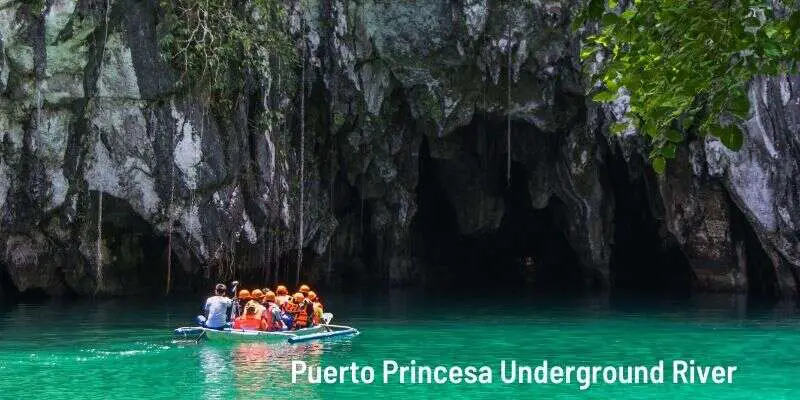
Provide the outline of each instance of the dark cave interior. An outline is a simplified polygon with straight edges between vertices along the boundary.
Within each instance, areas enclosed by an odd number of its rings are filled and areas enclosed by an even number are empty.
[[[652,171],[646,171],[641,175],[632,176],[625,161],[620,156],[610,157],[608,180],[613,190],[615,201],[614,234],[610,264],[610,276],[614,290],[626,292],[664,292],[687,293],[691,288],[693,275],[689,262],[674,240],[663,232],[661,222],[655,217],[649,201],[652,196],[656,196],[652,181]],[[632,158],[631,163],[644,163],[640,158]]]
[[[418,210],[412,228],[412,255],[422,264],[425,283],[439,287],[460,289],[485,287],[490,281],[493,288],[531,289],[537,291],[574,291],[582,289],[583,269],[565,234],[565,206],[559,198],[552,196],[543,209],[534,209],[528,184],[531,177],[525,165],[515,160],[511,165],[510,187],[507,181],[506,135],[504,119],[481,116],[458,133],[462,139],[460,151],[454,159],[443,159],[432,157],[429,141],[438,139],[428,138],[421,147],[417,193]],[[484,213],[483,196],[501,199],[501,204],[488,207],[501,207],[502,216],[496,227],[483,228],[466,234],[461,233],[456,209],[451,197],[462,193],[473,197],[472,204],[478,202],[478,213]],[[535,139],[542,157],[555,158],[560,138],[551,134]],[[527,124],[514,122],[512,140],[530,141],[525,135],[536,135]],[[470,187],[452,189],[453,181]],[[457,194],[447,193],[446,184]],[[471,218],[474,211],[470,209],[467,218]],[[469,174],[466,178],[455,174]]]

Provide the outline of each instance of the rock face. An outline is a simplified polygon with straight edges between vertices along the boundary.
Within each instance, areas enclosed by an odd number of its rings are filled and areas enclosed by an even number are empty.
[[[797,181],[800,152],[800,82],[796,77],[760,80],[751,84],[752,115],[744,148],[733,154],[711,139],[689,142],[663,177],[655,177],[642,159],[644,146],[634,137],[610,137],[606,130],[620,110],[602,108],[585,98],[577,35],[568,26],[576,1],[491,2],[485,1],[311,1],[286,3],[298,47],[306,45],[306,159],[298,159],[299,94],[253,85],[234,98],[232,115],[215,115],[207,96],[188,96],[177,88],[178,74],[160,52],[159,40],[166,31],[157,0],[47,0],[40,11],[24,1],[0,0],[0,248],[1,290],[122,294],[192,285],[196,281],[247,277],[264,281],[293,281],[298,241],[305,254],[301,275],[306,280],[404,285],[456,275],[496,275],[542,283],[569,278],[574,287],[613,286],[634,275],[647,287],[650,264],[668,253],[679,261],[658,266],[666,276],[685,274],[688,285],[708,290],[795,294],[800,260],[800,186]],[[274,105],[265,98],[296,105],[285,126],[264,128],[255,123]],[[466,267],[478,253],[497,254],[507,267]],[[302,241],[296,236],[301,205],[305,228]],[[299,185],[297,169],[303,161],[307,180]],[[629,256],[643,247],[653,251],[638,258]]]

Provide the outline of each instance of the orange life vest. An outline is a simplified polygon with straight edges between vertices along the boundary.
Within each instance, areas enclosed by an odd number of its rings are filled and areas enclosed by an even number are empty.
[[[286,302],[281,305],[281,308],[285,313],[293,315],[297,313],[299,305],[289,301],[290,302]]]
[[[294,318],[292,326],[292,329],[304,328],[308,326],[309,316],[307,309],[308,305],[305,301],[301,303],[288,302],[284,304],[284,311],[287,313],[292,314]]]
[[[308,323],[309,319],[308,310],[307,304],[305,302],[298,305],[299,311],[296,316],[294,321],[294,325],[295,329],[308,327]]]
[[[253,330],[262,330],[264,327],[262,319],[254,316],[241,316],[236,319],[233,325],[234,329]]]

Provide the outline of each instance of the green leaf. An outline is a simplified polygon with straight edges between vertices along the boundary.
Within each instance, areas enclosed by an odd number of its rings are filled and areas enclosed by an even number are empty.
[[[764,53],[766,56],[776,58],[782,56],[782,51],[780,46],[775,42],[770,40],[764,43]]]
[[[617,7],[619,2],[617,1],[619,0],[608,0],[608,8],[613,9]]]
[[[628,128],[628,124],[626,123],[615,122],[610,125],[609,130],[614,134],[618,135],[624,132]]]
[[[666,162],[665,158],[659,156],[652,159],[652,166],[655,172],[660,175],[664,173],[666,165]]]
[[[651,137],[655,137],[658,133],[657,127],[656,123],[652,120],[647,120],[647,121],[644,125],[643,129],[644,133]]]
[[[684,140],[683,135],[679,132],[675,130],[671,129],[670,129],[666,131],[664,135],[668,141],[675,143],[678,143],[683,141]]]
[[[612,27],[616,25],[620,20],[619,16],[612,12],[611,12],[604,14],[601,20],[601,22],[602,26],[607,27]]]
[[[661,154],[667,159],[674,159],[676,155],[677,149],[677,145],[674,143],[667,143],[662,147],[661,152]]]
[[[616,94],[605,90],[603,90],[592,97],[594,101],[599,102],[608,102],[612,101],[616,98]]]
[[[764,28],[765,33],[768,38],[774,38],[778,32],[778,28],[774,25],[769,25]]]
[[[582,61],[584,61],[589,58],[593,56],[599,49],[599,47],[595,46],[590,46],[582,49],[580,53],[580,57]]]
[[[750,106],[748,97],[744,90],[740,90],[735,92],[733,96],[730,99],[729,111],[733,114],[740,118],[745,119],[749,114]]]
[[[740,150],[743,144],[743,140],[744,140],[742,132],[737,128],[733,126],[725,128],[719,138],[724,145],[731,150],[736,151]]]
[[[633,8],[628,8],[621,14],[621,18],[625,20],[626,21],[630,21],[636,14],[636,10]]]

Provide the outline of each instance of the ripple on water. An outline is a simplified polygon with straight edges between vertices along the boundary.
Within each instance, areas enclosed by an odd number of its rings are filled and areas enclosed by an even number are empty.
[[[250,343],[238,344],[172,344],[171,334],[173,327],[186,325],[197,309],[197,303],[174,303],[157,308],[114,303],[56,307],[19,307],[0,315],[0,394],[1,398],[23,388],[25,397],[82,398],[166,398],[173,399],[232,398],[495,398],[501,397],[572,398],[583,397],[627,399],[670,398],[710,399],[715,398],[797,398],[795,384],[800,373],[800,323],[796,314],[786,313],[752,319],[737,312],[693,309],[618,311],[599,308],[546,308],[524,305],[509,308],[502,305],[475,307],[455,303],[443,309],[408,306],[389,315],[381,306],[352,310],[349,302],[331,300],[325,303],[337,312],[337,318],[360,329],[362,334],[352,339],[295,345]],[[291,361],[304,360],[311,366],[344,365],[354,362],[379,368],[381,360],[394,359],[402,363],[414,359],[419,364],[467,365],[491,364],[495,368],[501,359],[514,359],[532,364],[548,359],[553,363],[650,363],[657,359],[678,357],[739,365],[741,373],[734,387],[688,386],[639,387],[599,386],[585,393],[568,386],[528,386],[524,385],[464,386],[342,385],[316,386],[290,383]],[[35,322],[45,320],[59,327],[58,332],[44,330]]]

